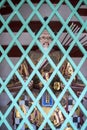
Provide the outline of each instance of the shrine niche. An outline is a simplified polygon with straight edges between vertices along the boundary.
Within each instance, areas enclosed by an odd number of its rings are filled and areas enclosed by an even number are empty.
[[[53,72],[54,70],[51,66],[46,57],[42,62],[39,68],[38,69],[40,73],[45,80],[48,80]],[[25,59],[21,64],[18,69],[18,72],[25,81],[27,80],[30,75],[30,73],[31,73],[33,69],[32,68],[29,64],[29,62]],[[52,39],[50,35],[46,29],[45,29],[42,33],[39,38],[39,41],[45,51],[48,49],[52,41]],[[69,63],[66,59],[60,68],[60,71],[63,76],[68,80],[72,75],[74,71],[70,63]],[[35,66],[37,65],[43,55],[39,49],[35,49],[35,50],[32,49],[28,54],[29,57]],[[57,66],[61,59],[62,59],[63,55],[60,50],[56,50],[53,48],[49,54],[49,56],[56,66]],[[32,80],[30,84],[29,85],[30,88],[36,87],[37,89],[37,85],[39,88],[42,88],[42,84],[39,80],[37,76],[38,75],[35,75]],[[53,87],[55,90],[60,89],[61,84],[61,80],[56,74],[53,80],[55,80],[55,83],[51,83]],[[12,79],[8,84],[8,88],[11,89],[13,85],[14,86],[16,87],[17,83],[19,87],[20,81],[19,82],[17,76],[14,75],[12,78]]]
[[[46,90],[39,101],[39,103],[45,113],[48,114],[51,109],[55,103],[52,97],[48,91]],[[46,82],[48,82],[51,75],[54,71],[54,70],[51,66],[46,57],[42,62],[38,69],[42,77],[45,81]],[[40,79],[39,79],[37,74],[35,74],[32,79],[29,83],[27,87],[28,87],[36,98],[44,86]],[[65,86],[59,77],[58,74],[55,74],[55,75],[49,86],[57,98],[61,93]],[[25,82],[26,82],[30,75],[33,70],[28,61],[25,59],[21,64],[19,68],[18,67],[18,72],[21,76]],[[36,106],[30,115],[28,116],[30,123],[37,127],[37,129],[39,128],[42,123],[44,119],[42,115],[37,108]],[[65,119],[64,115],[58,107],[56,107],[50,118],[51,122],[53,123],[56,128],[58,128],[61,126]],[[19,105],[24,114],[26,115],[33,102],[29,96],[26,92],[24,92],[18,102]],[[59,70],[62,75],[65,79],[67,82],[73,74],[74,72],[74,70],[70,63],[67,61],[69,60],[65,60]],[[75,103],[75,102],[71,95],[70,95],[67,90],[65,94],[63,97],[60,102],[63,107],[68,114],[71,110],[71,109]],[[49,34],[46,30],[44,30],[39,39],[40,42],[45,51],[48,49],[52,41],[52,40]],[[28,54],[29,57],[34,65],[37,66],[38,63],[43,55],[39,49],[34,50],[32,49]],[[19,91],[19,90],[22,86],[20,81],[18,80],[17,76],[14,75],[10,82],[8,84],[8,89],[11,91]],[[58,64],[61,60],[63,56],[63,54],[58,50],[52,49],[50,53],[49,52],[49,56],[56,66],[58,65]],[[13,119],[14,125],[14,127],[16,130],[18,123],[19,125],[22,119],[22,118],[19,111],[15,108],[14,109],[13,113],[14,117]],[[81,119],[80,114],[81,116],[81,112],[79,108],[77,109],[72,117],[72,120],[74,120],[74,118],[77,118],[77,121],[72,121],[75,123],[76,123],[78,128],[80,127]],[[78,77],[75,77],[72,83],[76,83],[78,79]],[[26,124],[22,127],[24,127],[24,129],[28,129],[28,127]],[[67,129],[69,126],[71,130],[72,129],[70,125],[68,124],[67,125]],[[48,124],[46,124],[45,128],[49,128]],[[71,83],[71,86],[73,89],[72,85]],[[77,93],[77,91],[74,92]],[[79,92],[79,89],[78,90]]]

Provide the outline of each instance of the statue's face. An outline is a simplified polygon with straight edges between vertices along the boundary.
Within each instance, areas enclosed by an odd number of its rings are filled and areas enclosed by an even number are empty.
[[[47,31],[48,30],[44,30],[40,37],[39,36],[39,40],[42,45],[44,49],[47,49],[51,42],[52,42],[52,38],[51,37]]]

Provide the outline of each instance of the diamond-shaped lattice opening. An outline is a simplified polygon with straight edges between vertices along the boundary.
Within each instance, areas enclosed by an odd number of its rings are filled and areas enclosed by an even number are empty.
[[[77,74],[75,77],[75,80],[72,81],[71,86],[72,89],[78,97],[80,96],[85,87],[85,85],[81,79]]]
[[[76,42],[70,53],[70,56],[75,58],[73,58],[73,59],[76,64],[77,66],[78,64],[83,56],[84,56],[84,54],[81,50],[77,44]],[[86,49],[87,40],[86,36],[87,36],[85,32],[83,30],[83,33],[79,36],[78,40],[85,49]],[[77,59],[77,57],[78,57],[78,58]]]
[[[71,95],[69,95],[68,100],[67,112],[70,113],[73,108],[75,104],[75,101]]]
[[[43,18],[44,18],[44,14],[48,15],[46,16],[50,16],[50,15],[52,11],[50,7],[45,0],[45,3],[40,6],[39,10],[38,10]],[[45,9],[45,10],[44,11],[44,9]],[[47,12],[47,10],[48,10],[48,11]]]
[[[72,20],[71,20],[68,25],[75,36],[77,35],[82,26],[79,22],[77,25],[77,22],[72,22]],[[73,15],[73,17],[74,17],[74,16]],[[73,19],[73,18],[72,17],[72,19]]]
[[[32,38],[30,34],[31,33],[28,33],[26,29],[25,29],[23,33],[22,32],[18,39],[21,45],[23,45],[24,49],[26,49],[28,47],[32,40]]]
[[[41,113],[36,106],[30,115],[29,118],[29,120],[30,122],[35,125],[39,128],[42,123],[44,119]]]
[[[50,84],[50,87],[51,89],[54,93],[56,97],[58,97],[60,93],[61,93],[63,88],[64,88],[63,84],[61,80],[58,76],[57,74],[56,74]]]
[[[74,34],[77,35],[80,30],[82,26],[82,23],[81,25],[80,21],[76,15],[73,15],[73,16],[70,21],[70,22],[75,21],[73,22],[75,26],[74,29]]]
[[[47,81],[50,77],[54,69],[52,67],[47,59],[45,59],[41,65],[40,69],[39,70],[43,78]]]
[[[67,29],[65,29],[59,38],[59,40],[66,50],[68,49],[68,48],[71,44],[74,39],[73,39]],[[68,25],[71,30],[74,34],[76,36],[78,32],[80,29],[79,25],[75,24],[77,23],[72,22],[71,21]]]
[[[26,91],[24,91],[18,100],[18,104],[25,115],[26,115],[33,102],[32,101],[32,100]]]
[[[66,80],[69,80],[71,77],[74,71],[74,70],[72,66],[68,60],[65,60],[61,66],[60,69],[59,69],[61,73]]]
[[[83,101],[81,101],[85,109],[87,110],[87,91],[82,100]]]
[[[53,123],[56,128],[60,128],[63,123],[65,118],[63,114],[59,108],[57,107],[52,114],[50,118],[51,122]]]
[[[86,117],[82,111],[79,106],[78,106],[73,115],[72,116],[72,120],[77,129],[81,129],[81,128],[85,122],[86,118]]]
[[[23,3],[19,10],[20,13],[25,20],[29,17],[30,17],[30,15],[32,12],[32,10],[30,6],[26,1],[24,4]],[[23,11],[24,10],[26,11]]]
[[[11,57],[10,52],[9,52],[8,56],[9,56],[9,59],[10,59],[14,66],[18,63],[19,60],[21,59],[19,57],[15,57],[15,55],[14,55]],[[11,54],[13,52],[13,50],[11,50]],[[12,49],[14,49],[14,47]],[[19,51],[20,51],[20,50]],[[21,52],[20,53],[21,53]]]
[[[70,1],[70,2],[74,8],[78,3],[78,0],[76,1]]]
[[[10,66],[6,60],[5,58],[0,64],[0,75],[2,79],[2,80],[6,80],[6,79],[9,75],[11,71],[12,70]],[[3,68],[4,65],[4,70]],[[7,72],[7,70],[8,70],[8,71]]]
[[[82,2],[77,11],[80,17],[85,21],[87,20],[87,19],[86,16],[85,18],[86,14],[87,7],[84,2]]]
[[[20,90],[22,86],[21,82],[19,80],[16,75],[13,75],[13,76],[9,82],[8,82],[7,86],[10,92],[12,92],[16,91],[18,93]]]
[[[45,29],[42,33],[39,38],[39,40],[44,49],[47,49],[51,43],[53,39],[52,38],[50,35],[50,33]]]
[[[16,57],[20,57],[22,56],[22,53],[19,47],[15,45],[10,49],[10,50],[7,55],[8,55],[10,59],[10,57],[15,57],[15,59],[13,62],[13,63],[17,61],[16,60],[17,58]]]
[[[4,32],[0,34],[0,41],[4,50],[8,47],[7,45],[9,45],[9,43],[11,42],[12,38],[11,35],[9,33],[7,33],[8,31],[6,28],[4,31],[7,31],[5,33]],[[6,37],[8,37],[6,38]],[[7,38],[9,38],[7,39]]]
[[[69,7],[63,2],[61,6],[58,8],[58,12],[62,17],[64,20],[68,20],[67,19],[71,13],[71,11]]]
[[[40,81],[39,77],[35,74],[32,80],[33,81],[33,85],[31,89],[33,88],[32,92],[33,91],[33,94],[35,95],[35,98],[41,90],[43,86],[43,83]],[[34,91],[36,91],[34,92]],[[36,93],[35,93],[36,92]]]
[[[73,60],[76,65],[77,67],[80,62],[83,56],[84,56],[82,52],[79,48],[78,46],[74,46],[71,51],[70,54],[71,57],[74,57],[72,58]]]
[[[68,103],[69,93],[70,92],[66,91],[62,98],[60,102],[62,106],[66,111],[67,109]],[[68,111],[67,110],[67,112],[68,112]]]
[[[87,51],[86,45],[87,47],[87,35],[85,29],[80,36],[79,39],[79,41],[83,46]]]
[[[63,55],[60,49],[55,45],[50,52],[49,55],[51,59],[54,63],[56,66],[57,66],[60,61],[61,60]]]
[[[42,26],[42,23],[38,17],[36,16],[38,15],[34,15],[32,19],[33,20],[28,23],[30,28],[32,31],[32,33],[33,31],[36,35]]]
[[[30,51],[28,55],[29,55],[30,58],[34,64],[35,65],[38,63],[43,55],[42,53],[37,46],[34,46],[31,51]]]
[[[12,103],[12,102],[9,97],[7,93],[3,92],[0,94],[0,110],[4,115],[9,108],[9,104]],[[3,99],[4,96],[4,101]]]
[[[13,33],[15,34],[15,32],[18,32],[22,26],[22,22],[21,21],[16,14],[11,20],[8,25]],[[14,22],[13,23],[13,21],[14,21]]]
[[[27,61],[28,60],[24,60],[19,67],[18,70],[17,70],[24,81],[25,83],[31,73],[32,71],[32,69],[29,65]],[[20,90],[22,86],[21,81],[20,81],[18,76],[14,74],[10,81],[9,81],[8,85],[7,85],[10,91],[15,91],[13,90],[19,91]],[[28,85],[29,88],[32,87],[33,82],[31,81]],[[16,62],[17,62],[19,58],[15,58],[14,64],[16,64]]]
[[[72,96],[68,91],[66,91],[60,102],[62,106],[63,106],[67,113],[71,113],[70,112],[73,108],[75,104],[75,101]]]
[[[11,14],[13,10],[9,4],[10,3],[6,1],[6,3],[5,1],[3,5],[0,9],[0,11],[4,19],[6,20],[9,16],[8,14]]]
[[[24,59],[24,60],[20,65],[18,69],[19,74],[21,75],[24,80],[25,82],[29,76],[32,72],[32,67],[31,67],[26,59]]]
[[[54,15],[51,20],[48,24],[51,29],[54,33],[55,35],[59,32],[62,27],[62,25],[59,19],[56,15]]]

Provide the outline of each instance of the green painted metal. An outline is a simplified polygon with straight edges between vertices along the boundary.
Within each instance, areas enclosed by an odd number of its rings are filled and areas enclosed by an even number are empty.
[[[7,120],[7,117],[14,106],[17,108],[23,118],[22,122],[20,124],[16,130],[20,130],[24,123],[26,122],[30,129],[33,130],[33,128],[31,124],[28,119],[28,118],[30,114],[33,110],[35,105],[42,114],[44,118],[43,122],[39,128],[39,130],[43,129],[47,121],[52,130],[56,129],[50,120],[50,116],[57,106],[60,108],[66,119],[61,127],[61,130],[63,130],[68,122],[70,123],[74,130],[77,130],[76,126],[73,123],[71,117],[73,114],[78,105],[79,105],[81,109],[84,113],[87,118],[87,112],[84,108],[81,102],[81,101],[85,94],[87,90],[87,82],[85,78],[82,74],[80,70],[80,69],[84,62],[87,58],[87,52],[78,40],[80,34],[84,31],[82,30],[87,29],[87,20],[85,23],[83,20],[80,16],[77,11],[83,1],[86,5],[87,4],[87,0],[79,0],[79,1],[75,8],[74,8],[68,0],[60,0],[58,4],[55,6],[49,1],[51,0],[46,0],[47,3],[52,10],[51,14],[50,15],[46,21],[44,20],[39,11],[39,9],[43,3],[44,1],[45,0],[41,0],[35,7],[34,5],[30,0],[26,0],[32,10],[32,12],[29,17],[25,20],[19,11],[20,7],[24,4],[25,0],[21,0],[17,6],[14,5],[11,0],[7,0],[13,10],[12,12],[7,19],[8,20],[4,20],[3,16],[0,15],[0,19],[3,24],[1,28],[0,29],[0,34],[3,33],[4,29],[6,28],[12,39],[5,51],[4,50],[0,44],[0,50],[2,54],[0,58],[0,64],[5,58],[12,70],[7,79],[3,82],[1,78],[0,79],[1,86],[0,91],[1,94],[4,90],[7,94],[12,102],[11,104],[4,114],[0,111],[0,125],[5,124],[8,129],[8,130],[12,130],[11,126],[10,125]],[[53,98],[55,102],[51,110],[48,114],[47,116],[45,112],[44,112],[38,102],[46,90],[48,91]],[[25,116],[24,114],[18,105],[17,102],[20,97],[24,91],[25,90],[26,90],[30,96],[34,103],[33,104],[30,108],[27,114]],[[37,74],[44,86],[42,90],[39,94],[37,98],[34,97],[32,93],[27,87],[29,83],[35,74]],[[45,58],[46,58],[54,69],[54,71],[48,81],[49,82],[44,81],[38,69]],[[76,102],[72,110],[68,115],[63,107],[61,106],[60,101],[65,93],[66,91],[67,90],[68,90]],[[24,82],[17,70],[20,65],[23,61],[24,59],[28,59],[27,60],[32,67],[34,69],[26,82]],[[56,98],[56,97],[52,91],[49,86],[56,73],[58,74],[65,86],[58,98]],[[78,74],[81,78],[83,82],[86,86],[81,94],[79,98],[77,98],[77,97],[70,87],[70,85],[76,74]],[[21,89],[15,98],[12,95],[9,91],[7,87],[6,87],[11,78],[15,73],[22,85]],[[62,75],[59,70],[59,69],[63,63],[66,58],[67,58],[75,70],[69,81],[67,82]],[[52,43],[45,53],[43,49],[43,48],[38,40],[39,37],[45,28],[47,29],[53,39]],[[56,43],[64,55],[63,57],[57,66],[56,66],[52,60],[48,55],[55,43]],[[37,45],[43,54],[43,55],[38,64],[35,66],[32,62],[28,55],[29,52],[35,44]],[[66,51],[64,48],[58,39],[62,33],[65,27],[73,39],[72,43]],[[21,56],[18,62],[14,67],[14,65],[10,59],[7,54],[14,45],[15,43],[21,51],[22,53],[22,58]],[[78,47],[79,47],[83,54],[84,55],[78,66],[77,66],[69,55],[70,52],[76,43]],[[32,39],[31,43],[26,50],[24,50],[21,44],[18,40],[19,36],[20,36],[24,29],[26,29],[30,35],[31,35],[33,40]],[[59,32],[55,36],[54,34],[48,25],[48,24],[54,15],[56,15],[62,24],[62,27]],[[77,36],[74,35],[71,29],[68,25],[69,22],[73,16],[74,14],[80,22],[82,26],[81,30],[78,32]],[[39,19],[43,25],[37,34],[35,35],[32,31],[28,25],[28,24],[32,19],[35,14]],[[8,25],[9,23],[16,14],[17,16],[22,23],[23,24],[19,31],[18,31],[16,35],[14,35],[14,34]],[[72,12],[65,22],[64,20],[57,10],[61,6],[63,2],[67,2],[66,3]],[[2,0],[0,3],[0,7],[4,7],[3,6],[6,1],[6,0]],[[87,119],[81,129],[84,130],[87,124]]]

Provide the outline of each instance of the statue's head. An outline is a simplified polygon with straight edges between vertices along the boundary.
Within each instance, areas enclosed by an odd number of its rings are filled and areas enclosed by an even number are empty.
[[[42,45],[44,49],[47,49],[50,44],[52,41],[52,39],[50,35],[47,30],[44,30],[42,34],[40,35],[39,40]]]

